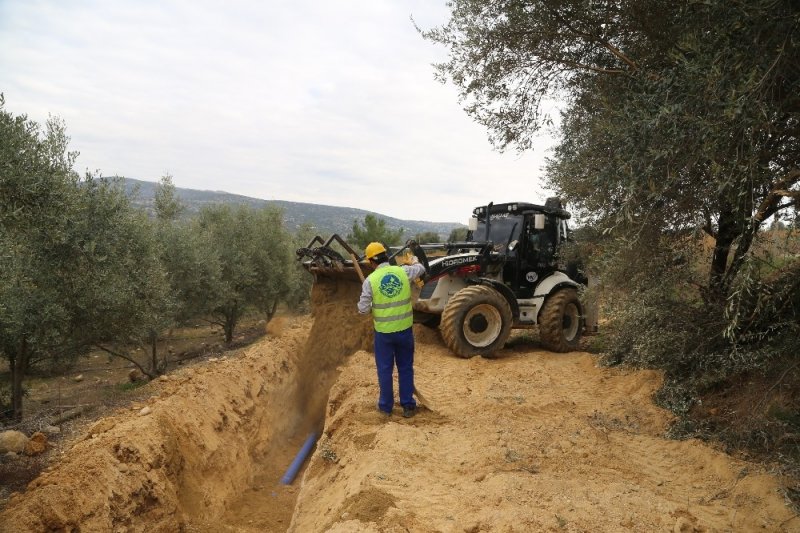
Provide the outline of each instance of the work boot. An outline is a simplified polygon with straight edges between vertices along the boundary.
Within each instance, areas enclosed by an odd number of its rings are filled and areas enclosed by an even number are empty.
[[[408,418],[412,417],[416,414],[417,410],[416,406],[408,407],[404,406],[403,409],[403,417]]]

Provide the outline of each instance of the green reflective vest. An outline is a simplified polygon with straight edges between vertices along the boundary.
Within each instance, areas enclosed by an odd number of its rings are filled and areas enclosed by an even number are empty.
[[[413,326],[413,312],[411,300],[411,289],[409,280],[405,270],[398,266],[389,266],[380,268],[369,275],[368,279],[372,289],[372,309],[375,331],[382,333],[391,333],[405,330]]]

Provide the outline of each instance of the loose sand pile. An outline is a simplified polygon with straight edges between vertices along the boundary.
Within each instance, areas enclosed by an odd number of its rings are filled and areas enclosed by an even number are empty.
[[[270,324],[270,336],[240,355],[181,370],[150,384],[155,394],[150,400],[97,422],[74,446],[28,487],[27,492],[12,497],[0,519],[0,531],[177,531],[184,528],[194,531],[283,531],[287,528],[296,496],[296,487],[277,483],[309,432],[321,430],[328,391],[345,356],[371,343],[369,318],[357,314],[358,285],[347,283],[316,286],[313,295],[316,312],[313,328],[308,318],[298,318],[282,326],[280,320]],[[149,414],[139,414],[147,406]]]
[[[551,354],[524,343],[503,351],[497,360],[454,358],[440,342],[436,332],[415,325],[417,385],[429,403],[415,418],[384,417],[376,411],[377,388],[369,318],[355,313],[359,285],[342,283],[314,286],[314,317],[272,322],[269,337],[236,356],[186,369],[150,384],[156,394],[147,402],[98,422],[22,494],[12,498],[0,519],[1,531],[239,531],[345,532],[611,531],[800,531],[800,522],[785,505],[778,480],[753,465],[733,459],[697,441],[673,442],[661,437],[671,418],[650,401],[660,379],[654,372],[629,372],[599,368],[589,354]],[[278,481],[310,431],[323,433],[300,481],[283,486]]]
[[[373,338],[371,317],[358,314],[356,304],[360,294],[360,284],[341,280],[328,280],[314,284],[311,299],[313,313],[313,326],[303,349],[295,358],[294,362],[296,371],[295,378],[297,389],[297,413],[308,426],[309,431],[320,432],[323,425],[328,392],[338,376],[338,367],[344,362],[346,357],[360,350],[371,349]]]
[[[253,465],[267,458],[276,436],[286,433],[290,422],[284,413],[294,412],[291,402],[293,383],[289,355],[298,350],[297,339],[287,342],[272,338],[248,351],[238,359],[225,359],[181,371],[149,385],[157,391],[149,401],[128,411],[100,420],[53,466],[30,484],[26,493],[11,498],[0,523],[6,531],[176,531],[186,523],[210,521],[222,515],[228,506],[253,481]],[[140,415],[140,408],[150,407],[150,414]]]
[[[526,347],[502,351],[498,360],[455,358],[433,337],[420,328],[417,332],[416,382],[430,405],[411,420],[394,415],[388,421],[375,411],[376,388],[371,353],[359,352],[349,359],[331,393],[324,433],[306,471],[290,531],[372,532],[583,531],[800,531],[800,520],[787,508],[777,479],[751,464],[734,459],[698,441],[672,441],[662,437],[671,417],[652,403],[651,396],[661,382],[656,372],[628,372],[596,367],[595,358],[587,354],[555,354]]]

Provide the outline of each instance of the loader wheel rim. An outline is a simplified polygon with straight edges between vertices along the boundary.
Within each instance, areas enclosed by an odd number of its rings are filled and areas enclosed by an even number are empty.
[[[482,333],[488,328],[489,324],[486,318],[483,314],[476,314],[469,318],[468,329],[476,333]]]
[[[503,323],[502,316],[498,309],[491,305],[487,304],[479,304],[470,309],[465,316],[463,324],[463,333],[465,338],[472,346],[482,348],[490,345],[497,339],[501,332]]]
[[[573,303],[569,303],[565,306],[562,323],[563,336],[568,342],[574,340],[579,332],[580,320],[580,314],[577,306]]]

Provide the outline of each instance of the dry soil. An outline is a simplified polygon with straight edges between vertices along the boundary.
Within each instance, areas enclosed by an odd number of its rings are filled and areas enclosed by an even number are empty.
[[[671,416],[651,402],[661,378],[657,373],[600,368],[595,356],[585,353],[557,354],[540,351],[535,343],[516,340],[495,359],[458,359],[447,351],[436,332],[416,325],[416,383],[426,402],[414,419],[379,414],[369,319],[355,313],[356,287],[343,284],[314,287],[314,315],[273,323],[272,334],[240,355],[177,371],[152,383],[153,397],[97,422],[21,494],[13,495],[0,519],[0,531],[100,531],[293,532],[662,531],[800,531],[800,520],[786,505],[779,479],[756,465],[737,460],[699,441],[674,441],[663,437]],[[312,432],[321,435],[303,473],[289,486],[279,482],[303,442]]]

